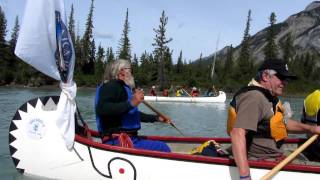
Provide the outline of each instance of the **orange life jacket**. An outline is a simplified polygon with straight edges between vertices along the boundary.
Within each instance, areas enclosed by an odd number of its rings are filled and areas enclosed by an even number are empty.
[[[262,93],[273,105],[273,109],[274,115],[269,119],[265,119],[261,120],[258,124],[257,131],[255,134],[256,137],[263,137],[267,138],[270,137],[274,139],[278,146],[282,144],[284,139],[288,137],[287,132],[284,120],[284,116],[283,112],[284,112],[281,101],[276,97],[272,96],[269,91],[261,87],[255,86],[247,86],[245,87],[240,89],[234,96],[231,102],[230,101],[230,106],[228,110],[227,133],[230,135],[230,133],[236,120],[237,113],[236,106],[236,97],[241,94],[248,91],[255,90],[256,90]]]

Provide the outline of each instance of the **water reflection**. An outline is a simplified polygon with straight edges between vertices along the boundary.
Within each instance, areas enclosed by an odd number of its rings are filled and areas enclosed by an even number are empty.
[[[225,136],[225,116],[227,105],[226,103],[183,103],[153,102],[152,105],[163,113],[171,117],[175,124],[185,135],[190,136]],[[171,127],[167,125],[157,125],[162,127],[160,132],[157,127],[148,124],[144,124],[144,128],[140,131],[145,134],[163,135],[176,136],[181,136],[181,134]],[[140,109],[145,112],[152,113],[147,107],[143,106]]]

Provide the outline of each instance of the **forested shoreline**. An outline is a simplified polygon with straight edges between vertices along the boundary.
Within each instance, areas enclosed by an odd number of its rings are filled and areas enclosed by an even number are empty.
[[[106,66],[119,58],[126,59],[132,62],[134,75],[136,80],[141,86],[148,87],[156,85],[158,90],[168,89],[173,87],[182,86],[187,88],[195,86],[204,89],[214,86],[218,89],[228,92],[233,92],[242,86],[246,85],[249,80],[254,76],[259,64],[256,59],[252,58],[252,54],[249,41],[251,37],[250,33],[251,13],[249,9],[239,56],[235,59],[233,53],[234,49],[232,44],[227,49],[227,55],[222,57],[218,55],[210,58],[204,58],[199,53],[199,58],[195,60],[191,60],[183,56],[183,52],[181,49],[178,57],[172,57],[173,49],[170,48],[170,42],[174,40],[174,37],[167,37],[166,33],[169,20],[164,10],[160,16],[159,25],[154,30],[154,43],[150,45],[155,49],[151,52],[146,51],[140,55],[131,52],[131,44],[129,34],[131,29],[129,21],[129,9],[127,9],[124,18],[122,37],[119,41],[119,47],[116,51],[109,47],[96,46],[95,40],[93,34],[94,0],[92,0],[89,9],[84,32],[82,35],[75,32],[75,19],[74,14],[75,10],[72,5],[68,18],[68,28],[74,45],[76,62],[74,73],[74,79],[79,87],[94,87],[101,82]],[[275,32],[277,29],[275,12],[270,14],[270,23],[268,27],[267,44],[264,50],[265,54],[265,58],[282,58],[287,62],[291,71],[299,77],[299,80],[289,83],[287,91],[291,94],[298,94],[310,92],[320,87],[320,59],[319,54],[306,53],[301,55],[295,55],[293,51],[292,38],[290,33],[287,35],[283,44],[275,44]],[[20,28],[19,17],[16,17],[14,29],[10,30],[10,39],[6,41],[6,37],[9,31],[7,28],[7,20],[4,12],[0,6],[0,85],[37,87],[51,85],[58,85],[57,81],[42,74],[29,65],[24,62],[14,55],[14,50],[17,40]],[[214,76],[210,75],[214,61]],[[177,63],[173,63],[175,58]]]

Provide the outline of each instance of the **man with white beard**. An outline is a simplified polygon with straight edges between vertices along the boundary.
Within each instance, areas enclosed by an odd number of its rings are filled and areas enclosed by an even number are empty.
[[[121,145],[121,139],[113,135],[123,133],[128,134],[134,148],[170,152],[170,148],[163,142],[144,139],[138,136],[138,131],[141,127],[141,122],[154,122],[158,121],[163,122],[170,123],[170,118],[164,118],[159,116],[146,114],[139,111],[137,106],[144,100],[144,93],[142,89],[137,89],[133,90],[135,86],[134,78],[132,74],[132,68],[130,63],[128,60],[118,59],[113,62],[106,70],[103,83],[97,88],[95,102],[96,120],[98,128],[104,143],[115,145]]]

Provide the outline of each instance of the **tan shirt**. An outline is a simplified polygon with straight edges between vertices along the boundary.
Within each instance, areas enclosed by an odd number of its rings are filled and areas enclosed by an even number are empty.
[[[276,147],[275,141],[271,137],[269,138],[256,137],[255,135],[257,132],[257,127],[259,122],[264,119],[270,119],[274,115],[272,105],[264,95],[260,91],[252,90],[241,94],[237,97],[236,102],[237,115],[235,125],[234,123],[234,128],[242,128],[254,132],[252,142],[248,150],[248,156],[258,158],[265,158],[276,157],[282,154],[282,151]]]

